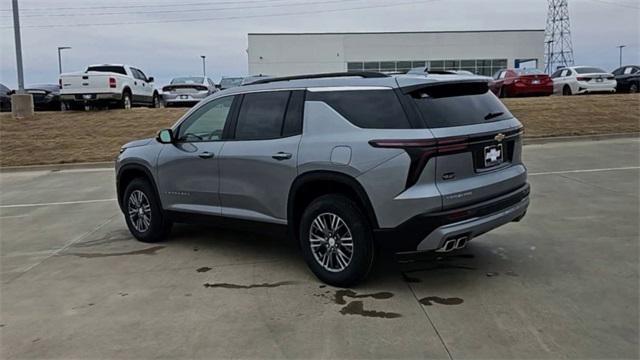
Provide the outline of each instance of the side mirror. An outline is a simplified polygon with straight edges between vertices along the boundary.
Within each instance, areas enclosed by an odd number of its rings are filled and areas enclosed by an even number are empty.
[[[154,82],[154,77],[149,77],[147,80],[147,82],[151,83]]]
[[[157,138],[156,138],[158,142],[165,144],[169,144],[174,142],[174,135],[172,129],[163,129],[158,133]]]

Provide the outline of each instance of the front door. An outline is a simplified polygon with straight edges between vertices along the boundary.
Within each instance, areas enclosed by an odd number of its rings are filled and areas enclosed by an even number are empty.
[[[219,157],[224,143],[222,135],[225,125],[230,117],[234,96],[228,96],[213,100],[203,105],[182,122],[176,130],[176,140],[174,144],[164,144],[158,160],[158,183],[163,206],[166,210],[172,210],[214,215],[220,215],[219,180]]]
[[[297,153],[302,131],[303,91],[274,91],[244,94],[236,122],[232,126],[235,135],[225,144],[220,157],[220,198],[223,216],[282,224],[286,224],[288,194],[291,186],[297,175]]]

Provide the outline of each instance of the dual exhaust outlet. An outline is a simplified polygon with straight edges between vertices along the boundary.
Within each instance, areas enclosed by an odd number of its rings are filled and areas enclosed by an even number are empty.
[[[437,249],[436,252],[443,253],[445,253],[464,248],[469,240],[469,236],[461,236],[463,237],[448,239],[446,240],[441,248]]]

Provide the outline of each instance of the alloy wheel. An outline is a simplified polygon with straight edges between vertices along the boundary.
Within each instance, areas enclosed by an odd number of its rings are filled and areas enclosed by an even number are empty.
[[[128,212],[130,221],[133,226],[138,232],[143,233],[147,231],[151,224],[151,209],[149,201],[146,195],[141,190],[134,190],[130,195],[128,201]]]
[[[332,272],[341,272],[352,262],[354,247],[352,234],[347,224],[338,215],[331,213],[322,213],[313,220],[309,233],[309,242],[313,256],[318,263],[326,270]]]

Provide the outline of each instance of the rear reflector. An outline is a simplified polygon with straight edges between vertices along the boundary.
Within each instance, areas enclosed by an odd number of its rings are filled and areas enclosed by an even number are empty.
[[[109,87],[112,88],[116,88],[116,78],[114,77],[109,77]]]

